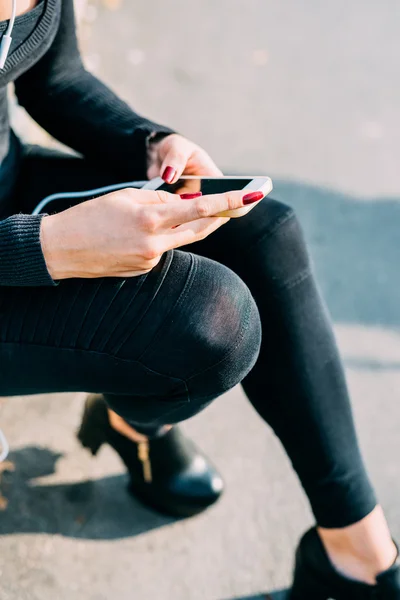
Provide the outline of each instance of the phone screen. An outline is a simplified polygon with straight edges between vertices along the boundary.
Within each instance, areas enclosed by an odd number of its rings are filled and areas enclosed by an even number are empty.
[[[176,194],[202,192],[202,195],[222,193],[242,189],[250,183],[254,179],[250,178],[242,178],[238,179],[234,178],[224,178],[218,179],[210,179],[206,178],[198,179],[181,179],[173,184],[169,184],[165,183],[157,189]]]

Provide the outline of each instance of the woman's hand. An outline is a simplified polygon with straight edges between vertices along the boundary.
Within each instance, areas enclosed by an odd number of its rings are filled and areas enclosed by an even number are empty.
[[[124,189],[80,204],[60,213],[44,217],[42,221],[41,238],[44,256],[50,275],[56,280],[68,278],[125,277],[142,275],[156,266],[165,251],[201,240],[229,221],[227,217],[214,217],[217,213],[241,207],[249,201],[243,202],[243,192],[239,191],[222,194],[204,196],[189,200],[182,200],[180,196],[159,191]]]
[[[157,142],[149,142],[148,167],[147,176],[150,179],[160,176],[168,183],[172,183],[178,180],[181,175],[215,176],[219,176],[223,174],[204,150],[196,144],[177,134],[171,134]]]

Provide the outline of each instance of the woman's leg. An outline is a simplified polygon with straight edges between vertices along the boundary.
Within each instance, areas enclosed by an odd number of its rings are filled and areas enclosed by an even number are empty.
[[[149,275],[132,279],[74,280],[63,281],[56,289],[25,289],[9,288],[3,295],[3,318],[16,319],[21,326],[20,311],[13,312],[13,302],[23,312],[27,321],[40,321],[33,333],[38,339],[55,346],[67,343],[72,347],[94,328],[89,345],[100,343],[100,338],[121,339],[118,343],[102,340],[103,347],[130,361],[134,355],[141,361],[147,361],[156,371],[177,374],[176,380],[185,381],[186,396],[207,403],[217,396],[208,387],[213,369],[213,352],[223,352],[231,347],[230,338],[236,338],[244,351],[244,365],[253,360],[253,353],[257,345],[257,309],[245,285],[227,269],[198,257],[176,252],[165,253],[161,262]],[[30,213],[45,196],[56,192],[84,190],[118,182],[113,174],[98,171],[93,163],[58,151],[37,146],[25,146],[13,210]],[[231,387],[231,382],[237,379],[238,366],[234,366],[233,352],[230,372],[226,366],[229,361],[228,357],[221,360],[221,392]],[[192,335],[199,342],[193,345],[194,350],[210,343],[203,358],[196,352],[187,354],[187,335]],[[107,396],[120,414],[126,411],[126,403],[123,398],[113,397],[111,389]],[[51,331],[56,337],[46,338],[46,325],[39,320],[45,316],[52,320]],[[184,418],[193,413],[193,402],[189,407],[185,404],[180,411]],[[241,340],[247,336],[249,328],[254,334],[254,339],[246,345]],[[128,388],[128,392],[142,398],[143,389]],[[47,315],[38,316],[36,307],[39,301]],[[191,313],[187,314],[183,305],[190,300]],[[12,326],[7,326],[6,334],[15,336]],[[79,326],[83,329],[70,338],[71,332]],[[195,315],[198,310],[204,315],[197,322]],[[108,323],[108,317],[114,312],[114,322]],[[80,388],[92,392],[92,387]],[[22,331],[29,329],[29,325],[25,324]],[[97,385],[96,390],[107,391]],[[170,322],[175,312],[179,315]],[[0,328],[0,340],[4,332]],[[225,343],[222,338],[228,333]],[[28,302],[31,296],[35,302]],[[84,317],[77,315],[83,311]]]
[[[158,426],[186,419],[212,400],[241,381],[255,363],[259,350],[261,330],[256,306],[243,282],[228,269],[212,261],[183,252],[169,251],[149,274],[132,279],[66,280],[54,288],[1,288],[0,293],[0,394],[4,396],[62,391],[104,392],[111,406],[128,421]]]
[[[141,367],[134,362],[123,363],[130,371],[124,376],[120,374],[122,367],[116,363],[111,366],[112,381],[104,383],[99,369],[95,368],[92,378],[86,373],[77,373],[56,349],[60,344],[81,350],[101,342],[100,337],[121,338],[120,349],[104,343],[107,352],[124,352],[124,361],[150,350],[153,335],[165,336],[165,346],[158,344],[161,350],[159,369],[161,373],[172,363],[172,369],[177,368],[177,385],[186,386],[182,379],[185,366],[179,362],[181,356],[192,358],[196,367],[201,371],[202,360],[198,352],[210,334],[208,328],[194,327],[195,347],[193,353],[186,344],[192,320],[200,306],[196,301],[180,327],[179,336],[165,332],[169,320],[179,306],[191,301],[191,287],[198,287],[198,278],[206,280],[211,272],[204,263],[196,258],[188,265],[187,258],[175,253],[165,259],[174,258],[172,267],[165,270],[165,284],[158,268],[146,277],[125,281],[120,280],[63,282],[61,295],[56,290],[15,290],[17,306],[21,302],[17,318],[21,324],[21,314],[25,314],[27,321],[23,329],[29,329],[29,319],[37,323],[27,340],[21,338],[20,343],[30,342],[42,335],[40,343],[54,345],[54,356],[42,356],[42,348],[37,352],[47,372],[33,374],[38,380],[38,390],[45,391],[54,371],[53,385],[62,389],[96,390],[104,393],[87,398],[79,435],[80,442],[95,454],[102,443],[109,443],[124,461],[129,473],[129,489],[149,506],[176,516],[188,516],[203,510],[218,500],[223,489],[223,480],[208,458],[176,428],[169,430],[164,424],[182,420],[198,411],[213,398],[213,370],[204,374],[211,385],[210,390],[197,389],[197,383],[204,383],[194,372],[185,391],[191,402],[181,399],[166,377],[159,377],[151,369],[140,375]],[[30,212],[46,196],[55,192],[85,190],[118,182],[113,174],[99,171],[96,165],[82,159],[44,148],[32,147],[25,148],[12,211]],[[232,348],[232,358],[243,350],[243,367],[247,361],[245,328],[260,327],[257,311],[242,283],[238,286],[230,280],[231,272],[226,283],[227,293],[223,292],[224,288],[209,281],[216,305],[207,308],[207,314],[210,322],[219,314],[220,322],[210,339],[211,347],[204,365],[207,370],[213,352],[223,340],[218,340],[230,311],[225,315],[218,309],[235,289],[238,295],[232,318],[238,318],[226,341],[227,350],[236,333],[244,339],[241,348]],[[234,367],[230,370],[228,358],[215,368],[220,373],[215,386],[223,391],[238,375]],[[235,328],[241,321],[241,311],[246,303],[254,309],[240,332]],[[98,320],[97,334],[87,341],[87,335]],[[13,386],[19,381],[15,372],[9,372],[9,380]],[[208,284],[203,280],[197,293],[201,305],[200,297]],[[248,343],[255,349],[257,344],[257,332]],[[35,297],[33,304],[23,302],[24,295]],[[28,386],[33,383],[25,372],[24,379]],[[136,429],[120,418],[122,413]],[[108,409],[104,396],[117,413]],[[138,431],[152,438],[148,443]],[[16,393],[4,387],[0,393]],[[148,481],[149,461],[153,477]],[[125,388],[119,391],[117,379]],[[67,371],[64,380],[58,373]],[[81,364],[87,370],[86,357]],[[153,301],[154,315],[149,306]],[[180,347],[173,349],[174,340]],[[0,314],[0,333],[3,327]],[[219,300],[220,289],[224,298]],[[200,316],[199,324],[205,321]],[[166,322],[161,327],[162,317]]]
[[[244,391],[258,412],[272,427],[284,446],[308,496],[323,538],[340,569],[349,569],[349,539],[353,540],[353,573],[367,579],[389,565],[395,553],[381,509],[376,507],[375,495],[364,466],[357,440],[344,374],[329,319],[316,285],[300,226],[291,208],[267,198],[242,219],[234,219],[207,239],[190,246],[191,251],[214,259],[228,266],[244,280],[256,301],[260,313],[263,334],[260,355],[255,366],[243,382]]]

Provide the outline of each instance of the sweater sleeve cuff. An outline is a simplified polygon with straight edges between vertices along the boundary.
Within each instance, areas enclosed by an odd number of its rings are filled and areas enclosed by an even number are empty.
[[[148,145],[149,137],[155,135],[158,137],[170,135],[176,133],[176,131],[148,120],[144,119],[140,126],[135,129],[133,133],[133,147],[135,150],[135,170],[137,173],[139,178],[145,179],[147,178],[148,160]]]
[[[40,235],[41,221],[45,215],[30,215],[18,214],[10,217],[0,222],[0,286],[52,286],[56,285],[48,272],[41,245]]]

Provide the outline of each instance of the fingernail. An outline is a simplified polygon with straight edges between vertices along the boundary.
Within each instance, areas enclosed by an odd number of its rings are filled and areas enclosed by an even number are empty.
[[[162,179],[167,183],[170,183],[174,178],[176,174],[176,170],[172,167],[171,166],[167,166],[162,175]]]
[[[252,204],[253,203],[260,200],[264,197],[264,194],[260,191],[256,191],[248,194],[243,197],[242,201],[244,205]]]
[[[187,200],[189,199],[193,199],[202,196],[202,192],[197,192],[195,193],[185,193],[180,195],[181,199]]]

